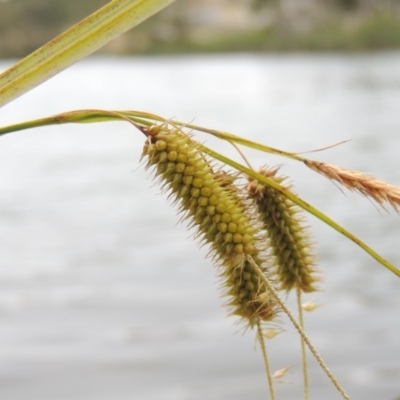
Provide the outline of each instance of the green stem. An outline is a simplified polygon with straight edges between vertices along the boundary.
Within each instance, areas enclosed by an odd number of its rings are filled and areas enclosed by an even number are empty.
[[[207,128],[200,126],[179,121],[173,120],[172,123],[178,126],[183,127],[210,134],[218,138],[238,144],[261,151],[262,151],[292,159],[299,161],[304,162],[306,159],[295,154],[297,153],[288,152],[268,146],[243,138],[230,133]],[[143,116],[143,113],[138,113],[130,111],[122,111],[122,113],[133,117],[138,116]],[[151,119],[164,122],[166,120],[158,116],[152,114],[148,114]]]
[[[32,120],[17,124],[7,126],[0,129],[0,136],[10,133],[39,127],[61,124],[74,123],[94,123],[101,122],[120,121],[122,120],[130,123],[136,126],[134,121],[124,115],[114,111],[98,110],[92,109],[94,110],[83,110],[68,112],[44,118],[40,119]]]

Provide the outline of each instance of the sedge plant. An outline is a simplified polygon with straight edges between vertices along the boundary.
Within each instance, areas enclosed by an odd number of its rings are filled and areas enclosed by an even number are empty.
[[[305,222],[305,214],[311,214],[359,246],[389,271],[400,278],[400,270],[359,239],[326,215],[297,196],[276,167],[262,167],[256,171],[244,156],[243,163],[239,163],[209,148],[194,139],[195,132],[204,132],[234,145],[242,155],[244,146],[291,159],[341,185],[373,200],[383,207],[389,206],[397,212],[400,207],[400,188],[369,177],[361,172],[348,170],[268,146],[236,135],[175,120],[171,121],[151,113],[131,110],[78,110],[0,128],[0,135],[41,126],[74,123],[97,123],[117,120],[127,122],[140,132],[143,148],[142,157],[145,167],[151,170],[165,192],[172,198],[178,210],[196,231],[198,240],[209,248],[209,254],[215,265],[221,284],[221,290],[230,314],[239,317],[245,329],[253,330],[261,349],[266,371],[270,399],[275,400],[274,378],[284,375],[286,369],[272,373],[265,339],[274,337],[277,317],[285,313],[299,334],[303,361],[304,399],[309,400],[310,384],[307,372],[307,348],[317,360],[322,369],[344,399],[349,397],[308,338],[304,328],[302,293],[318,291],[322,272],[318,272],[312,239]],[[0,75],[0,106],[11,101],[73,63],[94,51],[119,34],[144,20],[174,0],[115,0]],[[293,290],[297,295],[299,316],[297,320],[283,300],[281,295]]]
[[[255,330],[262,351],[268,379],[270,398],[275,399],[272,374],[269,363],[265,338],[270,337],[278,314],[285,313],[300,335],[302,346],[304,384],[304,399],[309,398],[309,385],[307,371],[306,346],[345,400],[350,398],[327,366],[305,333],[302,309],[311,307],[301,305],[301,293],[318,291],[321,273],[317,271],[312,242],[300,212],[310,213],[358,245],[390,271],[400,278],[400,270],[340,225],[293,193],[290,186],[285,183],[285,177],[277,175],[279,169],[263,167],[257,172],[248,165],[241,164],[218,153],[193,139],[194,131],[207,131],[207,128],[190,126],[190,131],[181,121],[170,121],[156,115],[138,111],[80,110],[0,128],[0,135],[41,126],[71,123],[94,123],[119,120],[129,123],[144,135],[143,157],[146,167],[153,171],[162,188],[175,202],[179,211],[197,231],[197,238],[210,248],[209,254],[216,266],[229,313],[240,317],[246,328]],[[377,201],[382,206],[391,205],[396,211],[400,201],[396,200],[399,189],[382,181],[370,178],[360,172],[348,171],[329,164],[329,167],[353,178],[354,183],[351,187],[347,180],[345,185]],[[307,167],[318,162],[247,140],[225,132],[209,131],[221,139],[239,145],[246,145],[262,151],[295,159]],[[294,317],[279,293],[295,290],[298,298],[299,321]],[[380,188],[381,197],[377,197],[376,188]],[[367,191],[368,185],[374,188]]]

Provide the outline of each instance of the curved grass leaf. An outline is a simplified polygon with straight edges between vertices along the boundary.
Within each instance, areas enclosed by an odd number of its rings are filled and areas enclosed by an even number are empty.
[[[0,75],[0,107],[6,104],[70,66],[81,59],[97,50],[116,37],[145,20],[176,0],[113,0],[108,4],[46,44],[11,67]]]

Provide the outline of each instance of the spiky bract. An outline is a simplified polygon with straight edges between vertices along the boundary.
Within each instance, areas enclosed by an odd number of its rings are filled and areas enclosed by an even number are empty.
[[[211,248],[210,252],[220,270],[220,275],[223,279],[224,294],[230,296],[228,303],[233,313],[245,318],[251,326],[261,320],[266,321],[271,320],[275,313],[274,300],[267,295],[266,286],[258,271],[246,260],[250,256],[265,271],[264,260],[259,256],[257,231],[250,218],[244,211],[243,206],[234,191],[229,188],[223,174],[214,172],[209,162],[198,148],[198,144],[180,130],[174,127],[170,129],[165,125],[159,125],[144,129],[147,138],[142,155],[147,157],[147,167],[154,167],[156,175],[160,177],[163,184],[184,214],[198,230],[198,236],[204,242],[209,244]]]
[[[277,270],[277,282],[279,282],[282,290],[289,290],[297,288],[304,292],[311,292],[317,290],[315,284],[320,280],[314,276],[316,272],[315,264],[315,260],[311,250],[311,245],[309,235],[302,223],[302,219],[299,215],[300,209],[290,200],[281,194],[276,190],[257,181],[249,176],[249,183],[247,187],[249,197],[253,199],[257,207],[269,239]],[[282,185],[286,177],[280,177],[276,175],[279,168],[268,169],[264,167],[258,172]],[[291,186],[285,186],[287,189]]]

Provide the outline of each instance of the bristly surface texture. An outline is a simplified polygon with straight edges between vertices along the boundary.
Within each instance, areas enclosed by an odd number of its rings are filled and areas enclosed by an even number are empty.
[[[234,191],[228,188],[225,179],[221,179],[221,173],[214,172],[210,164],[195,142],[180,130],[160,125],[142,129],[147,136],[142,155],[147,158],[147,168],[153,167],[164,187],[179,206],[184,215],[198,231],[197,236],[211,247],[210,253],[219,269],[225,296],[229,297],[228,304],[233,314],[241,317],[252,327],[260,321],[269,321],[276,315],[276,304],[273,297],[269,296],[265,283],[258,270],[245,258],[250,255],[267,275],[266,264],[258,249],[258,235],[250,217],[248,216]]]
[[[357,192],[364,196],[371,198],[384,208],[384,203],[389,203],[392,208],[397,212],[399,212],[400,204],[400,187],[394,186],[380,180],[368,176],[358,171],[349,170],[338,167],[334,165],[328,164],[321,162],[307,160],[303,162],[313,170],[323,175],[329,179],[338,182],[350,190]]]
[[[311,250],[311,244],[309,235],[300,216],[300,208],[287,198],[274,189],[259,182],[250,177],[247,187],[248,195],[255,203],[267,234],[276,266],[276,279],[280,284],[282,290],[289,290],[296,288],[304,292],[311,292],[317,290],[316,284],[319,280],[316,276],[315,258]],[[269,169],[263,168],[258,172],[262,175],[274,180],[282,186],[286,177],[280,177],[276,175],[279,168]],[[291,186],[285,185],[288,190]]]

